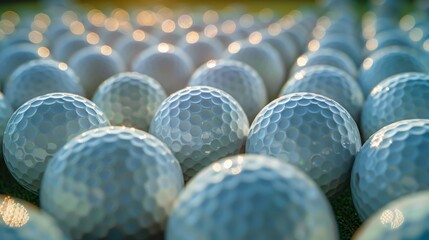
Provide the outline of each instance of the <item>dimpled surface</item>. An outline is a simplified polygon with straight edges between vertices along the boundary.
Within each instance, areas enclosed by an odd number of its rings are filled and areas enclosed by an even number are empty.
[[[369,94],[375,86],[385,79],[396,74],[408,72],[426,72],[425,68],[413,52],[404,48],[396,47],[388,47],[381,50],[375,52],[368,57],[363,63],[360,72],[359,82],[365,96]]]
[[[9,103],[7,101],[2,93],[0,93],[0,144],[3,144],[3,137],[5,129],[9,119],[13,113],[13,110]],[[0,149],[0,153],[2,157],[3,156],[3,152],[1,147]]]
[[[142,52],[136,59],[133,66],[133,71],[135,71],[152,77],[159,82],[168,94],[178,91],[186,86],[192,73],[194,67],[192,61],[188,55],[180,49],[164,43],[164,44],[149,48]]]
[[[398,199],[388,204],[370,218],[364,224],[355,235],[353,239],[360,240],[376,240],[380,239],[401,240],[424,240],[429,238],[429,208],[427,204],[429,200],[429,191],[423,191],[418,193],[405,196]]]
[[[211,165],[200,172],[186,187],[176,202],[167,225],[166,236],[167,240],[232,239],[328,239],[338,239],[336,224],[331,208],[325,196],[309,177],[293,166],[282,162],[272,157],[253,155],[239,155],[225,158]]]
[[[109,119],[112,125],[120,125],[130,127],[134,127],[142,130],[147,131],[151,120],[156,111],[166,97],[166,95],[160,84],[155,80],[148,76],[137,73],[133,73],[121,73],[112,77],[104,82],[99,88],[95,94],[93,101],[106,115]]]
[[[332,49],[321,49],[315,52],[309,52],[304,54],[298,58],[296,63],[291,70],[291,74],[294,74],[300,70],[305,67],[319,65],[326,65],[336,67],[344,71],[353,76],[355,76],[357,71],[356,67],[350,57],[344,53],[338,50]]]
[[[362,111],[360,124],[363,135],[366,139],[378,130],[391,123],[402,120],[418,118],[425,119],[429,119],[429,102],[426,100],[429,99],[429,75],[422,73],[405,73],[401,74],[395,75],[385,80],[375,87],[365,102]]]
[[[161,142],[151,135],[139,130],[122,127],[110,127],[96,129],[82,134],[66,144],[55,156],[49,164],[42,184],[41,195],[41,207],[54,217],[65,232],[70,234],[75,239],[152,239],[160,235],[174,201],[183,187],[183,177],[179,163],[169,149]]]
[[[7,124],[4,136],[3,148],[5,161],[8,168],[14,178],[24,187],[28,190],[37,194],[39,190],[41,180],[47,164],[52,157],[64,144],[75,136],[85,131],[99,127],[108,126],[109,122],[107,118],[95,104],[84,98],[77,95],[64,93],[53,93],[34,98],[27,102],[15,111]]]
[[[285,95],[296,92],[310,92],[322,95],[332,99],[339,103],[352,115],[355,120],[357,120],[364,101],[364,97],[358,83],[347,73],[337,68],[320,64],[319,66],[313,66],[307,67],[296,73],[289,79],[281,91],[281,95]]]
[[[245,113],[237,102],[229,95],[221,90],[210,87],[201,86],[186,88],[171,95],[162,103],[152,120],[150,128],[150,133],[157,137],[167,145],[173,152],[180,163],[186,180],[190,179],[199,171],[206,166],[219,159],[226,156],[238,153],[244,142],[248,132],[248,121]]]
[[[12,198],[9,196],[0,195],[0,235],[2,240],[38,240],[42,239],[47,240],[63,240],[70,239],[61,230],[51,216],[41,211],[33,205],[19,199]]]
[[[356,124],[350,114],[338,103],[323,96],[311,93],[293,93],[279,98],[267,105],[257,116],[251,126],[246,144],[246,153],[253,153],[274,156],[286,162],[296,165],[314,179],[329,197],[340,191],[347,181],[350,175],[350,171],[353,164],[354,157],[361,147],[360,135]]]
[[[68,69],[62,68],[62,65],[58,62],[50,60],[41,59],[39,60],[34,60],[19,67],[11,76],[7,84],[5,91],[5,97],[14,109],[16,109],[29,100],[33,98],[50,93],[57,92],[71,93],[79,95],[83,95],[83,90],[76,75],[73,70],[64,65]]]
[[[210,62],[202,66],[193,74],[189,83],[190,86],[202,86],[202,85],[214,87],[223,90],[232,96],[241,106],[246,113],[249,120],[253,120],[257,113],[266,105],[267,101],[266,89],[263,81],[255,70],[246,64],[237,61],[229,60],[221,60],[214,62]]]
[[[42,58],[37,54],[37,47],[32,44],[20,44],[5,49],[0,52],[0,62],[2,69],[0,72],[0,78],[3,88],[6,84],[7,80],[10,75],[14,71],[21,65],[32,60],[38,59]]]
[[[94,93],[100,84],[108,78],[124,70],[125,66],[120,56],[113,50],[109,55],[109,51],[102,53],[102,48],[97,46],[92,46],[81,49],[77,52],[70,58],[69,63],[70,67],[75,70],[76,74],[80,77],[80,80],[84,90],[87,97],[92,97]]]
[[[271,99],[275,98],[284,82],[285,72],[284,68],[284,64],[280,56],[273,47],[267,43],[261,43],[254,45],[247,42],[236,42],[237,46],[239,45],[240,47],[238,51],[234,53],[226,53],[226,58],[243,62],[247,64],[256,70],[263,80],[265,84],[267,91],[268,98]]]
[[[429,154],[429,120],[417,119],[398,121],[381,129],[367,140],[358,154],[353,167],[351,179],[351,187],[354,205],[361,219],[364,220],[374,213],[386,204],[402,196],[418,191],[429,189],[429,180],[427,176],[429,169],[427,158]]]

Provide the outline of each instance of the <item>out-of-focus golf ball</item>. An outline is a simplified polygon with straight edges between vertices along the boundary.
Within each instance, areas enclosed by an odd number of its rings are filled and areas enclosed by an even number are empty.
[[[148,130],[151,119],[162,102],[167,96],[159,83],[150,77],[136,72],[127,72],[113,76],[104,82],[98,89],[94,96],[93,101],[106,115],[112,125],[117,125],[121,126],[134,127],[146,131]]]
[[[277,96],[280,89],[284,82],[285,74],[284,64],[279,54],[272,46],[267,43],[263,43],[261,39],[257,39],[252,43],[246,42],[244,41],[234,42],[230,44],[226,53],[225,52],[226,58],[243,62],[247,64],[256,70],[264,81],[269,99],[273,99]]]
[[[270,45],[277,51],[282,59],[282,61],[284,65],[285,72],[293,65],[298,53],[297,49],[295,48],[296,46],[292,39],[285,37],[284,36],[280,34],[276,35],[269,30],[261,33],[255,32],[250,35],[250,38],[257,38],[260,36],[262,37],[262,41],[269,44]],[[285,75],[289,74],[285,73]]]
[[[126,68],[123,61],[116,51],[112,50],[112,48],[106,45],[101,46],[90,46],[82,49],[77,52],[70,58],[69,63],[70,67],[75,70],[76,74],[80,77],[80,81],[87,97],[92,97],[99,85],[108,78],[118,73],[122,72]]]
[[[314,179],[328,196],[332,196],[341,190],[348,181],[354,158],[361,146],[361,141],[357,125],[349,113],[338,103],[326,97],[311,93],[293,93],[279,98],[267,105],[257,116],[251,126],[246,144],[246,153],[262,154],[276,157],[286,162],[296,165]]]
[[[206,64],[202,66],[194,72],[189,83],[190,86],[211,86],[222,90],[231,95],[241,106],[246,113],[249,120],[253,120],[256,115],[267,103],[267,98],[266,89],[263,81],[254,69],[244,63],[232,60],[221,60],[217,61],[210,61]]]
[[[56,219],[61,228],[75,239],[148,239],[157,237],[161,234],[174,201],[183,187],[183,177],[179,163],[169,149],[160,141],[154,137],[140,130],[122,127],[109,127],[96,129],[83,133],[66,144],[54,157],[48,165],[42,184],[40,200],[42,208]]]
[[[377,84],[389,77],[396,74],[408,72],[426,72],[425,66],[421,63],[416,54],[413,54],[414,52],[405,48],[395,47],[388,47],[375,52],[363,61],[362,66],[360,71],[359,82],[362,88],[364,95],[367,96]]]
[[[423,240],[428,238],[429,226],[428,222],[429,216],[429,208],[427,204],[429,200],[429,191],[423,191],[418,193],[404,196],[388,204],[380,210],[364,223],[364,225],[358,230],[354,236],[354,239],[359,240],[371,240],[388,239],[393,240],[414,239]]]
[[[0,93],[0,143],[1,145],[2,146],[3,142],[3,137],[6,126],[10,118],[13,113],[13,110],[9,103],[6,99],[2,93]],[[3,156],[3,154],[2,147],[1,148],[0,146],[0,155]]]
[[[180,49],[166,43],[161,43],[148,49],[147,49],[140,54],[136,59],[133,66],[133,71],[135,71],[152,77],[159,82],[168,94],[178,91],[186,86],[192,73],[194,67],[192,61],[188,55]]]
[[[8,196],[0,195],[0,235],[3,240],[38,240],[42,239],[51,240],[64,240],[69,239],[60,229],[52,217],[36,208],[36,207],[24,201]]]
[[[78,78],[72,69],[69,68],[66,64],[50,60],[41,59],[39,60],[34,60],[22,65],[11,75],[5,89],[5,96],[7,100],[11,105],[13,109],[16,109],[29,100],[36,97],[50,93],[57,92],[71,93],[79,95],[83,95],[83,91]]]
[[[355,64],[355,66],[359,66],[361,64],[362,60],[362,56],[361,49],[358,43],[354,41],[354,38],[350,41],[345,40],[341,38],[337,35],[330,35],[318,41],[319,47],[319,49],[335,49],[340,51],[346,54],[352,59]]]
[[[8,122],[5,131],[3,144],[4,158],[7,166],[13,177],[23,186],[28,190],[36,194],[38,193],[42,177],[48,162],[57,151],[60,148],[68,141],[75,136],[87,130],[100,127],[109,126],[109,122],[107,118],[95,104],[84,98],[77,95],[65,93],[51,93],[34,98],[27,102],[15,111]]]
[[[359,85],[349,74],[337,68],[325,65],[317,65],[304,68],[293,75],[287,82],[281,91],[281,95],[286,95],[290,93],[301,92],[310,92],[322,95],[332,99],[341,104],[353,117],[356,121],[358,118],[364,101],[364,97]]]
[[[201,86],[186,88],[171,95],[162,103],[152,120],[150,127],[150,133],[157,137],[167,145],[173,152],[180,163],[186,180],[190,179],[199,171],[213,162],[223,157],[238,153],[243,145],[248,132],[248,120],[245,113],[237,101],[228,94],[221,90],[210,87]]]
[[[288,238],[299,239],[338,239],[337,227],[332,210],[325,196],[309,177],[293,166],[271,157],[254,155],[239,155],[225,158],[208,166],[197,175],[186,187],[179,197],[174,206],[167,225],[166,236],[167,240],[198,239],[284,239]]]
[[[354,205],[361,220],[365,220],[386,204],[402,196],[415,192],[429,189],[429,180],[426,175],[429,170],[427,162],[427,157],[429,154],[429,120],[423,119],[411,119],[393,123],[379,130],[367,140],[356,157],[352,172],[351,181],[351,188]]]
[[[67,33],[67,34],[62,35],[55,43],[52,47],[52,56],[59,61],[68,62],[70,58],[73,54],[77,52],[81,49],[87,47],[91,45],[82,35],[75,35],[71,33]]]
[[[375,87],[365,102],[362,111],[360,124],[363,136],[366,140],[374,133],[381,128],[390,124],[401,120],[418,118],[423,119],[429,119],[429,104],[427,100],[429,97],[429,75],[422,73],[401,73],[388,78]]]

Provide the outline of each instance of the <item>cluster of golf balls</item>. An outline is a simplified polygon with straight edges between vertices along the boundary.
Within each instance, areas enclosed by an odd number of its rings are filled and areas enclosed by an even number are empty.
[[[44,1],[43,12],[28,9],[25,13],[6,11],[0,15],[0,137],[4,166],[21,186],[39,197],[42,211],[10,196],[0,196],[0,238],[13,239],[196,239],[340,239],[338,226],[329,200],[350,188],[357,215],[366,224],[355,234],[358,239],[391,239],[393,229],[402,238],[424,239],[428,230],[429,208],[423,204],[428,198],[429,185],[429,40],[429,5],[420,0],[412,4],[413,12],[405,14],[406,1],[371,1],[371,8],[360,18],[351,1],[327,0],[318,5],[323,11],[311,9],[294,10],[283,16],[268,7],[255,13],[234,5],[221,10],[184,8],[172,9],[162,6],[144,8],[104,10],[84,8],[67,1]],[[415,209],[421,203],[422,210]]]

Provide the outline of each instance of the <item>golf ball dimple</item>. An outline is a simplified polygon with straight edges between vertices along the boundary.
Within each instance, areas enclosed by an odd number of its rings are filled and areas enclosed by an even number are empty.
[[[255,155],[239,155],[224,158],[210,165],[203,170],[188,184],[175,203],[167,225],[166,240],[199,239],[282,239],[286,238],[303,239],[338,239],[337,227],[333,213],[326,198],[314,182],[305,174],[293,166],[272,157]]]
[[[54,217],[60,227],[74,239],[152,239],[161,235],[166,221],[174,201],[184,186],[183,177],[179,163],[169,149],[161,142],[151,135],[136,129],[121,127],[108,127],[95,129],[81,134],[66,144],[54,157],[49,163],[42,183],[40,200],[42,209]]]
[[[29,100],[36,97],[50,93],[57,92],[71,93],[79,95],[83,95],[83,91],[78,78],[73,70],[69,68],[66,64],[50,60],[41,59],[39,60],[34,60],[22,65],[16,70],[12,74],[6,86],[5,93],[5,97],[11,105],[13,109],[16,109]]]
[[[322,95],[332,99],[340,103],[352,116],[357,121],[364,101],[364,97],[359,85],[349,74],[337,68],[324,65],[317,65],[304,68],[293,75],[287,82],[281,91],[281,95],[285,95],[296,92],[310,92]]]
[[[66,240],[70,238],[64,234],[52,217],[34,206],[22,200],[3,195],[0,195],[0,235],[3,240],[37,240],[41,239],[52,240]]]
[[[95,128],[109,126],[109,121],[105,115],[95,104],[84,98],[77,95],[65,93],[51,93],[34,98],[24,104],[14,112],[8,122],[4,133],[3,148],[5,162],[12,176],[24,187],[32,193],[38,194],[41,180],[45,170],[46,166],[52,157],[64,144],[75,136],[85,131]]]
[[[161,43],[157,45],[147,49],[137,56],[133,66],[133,71],[135,71],[149,76],[157,80],[168,94],[173,93],[187,86],[187,84],[194,68],[192,61],[188,55],[179,48],[165,43]]]
[[[351,176],[351,186],[353,202],[357,212],[361,220],[365,220],[386,204],[402,196],[418,191],[429,189],[429,181],[427,177],[429,166],[426,162],[429,151],[429,120],[421,119],[411,119],[393,123],[381,129],[369,138],[362,147],[355,160]]]
[[[146,131],[148,130],[150,122],[156,111],[166,97],[166,94],[159,83],[155,80],[148,76],[134,72],[127,72],[113,76],[104,82],[98,89],[94,96],[93,101],[106,115],[112,125],[134,127]]]
[[[238,153],[243,145],[248,131],[248,120],[245,113],[237,101],[228,94],[221,90],[205,86],[196,86],[194,87],[188,87],[169,96],[161,105],[152,120],[150,127],[150,133],[157,137],[167,145],[173,152],[180,163],[186,180],[190,179],[199,171],[213,162],[223,157]]]
[[[326,97],[311,93],[293,93],[279,98],[273,101],[261,110],[251,125],[246,144],[246,153],[270,155],[297,166],[315,180],[327,196],[332,196],[342,190],[350,176],[350,171],[352,167],[354,158],[361,146],[360,135],[356,124],[350,114],[338,103]]]
[[[267,98],[266,89],[263,81],[257,72],[252,68],[244,63],[232,60],[220,60],[218,61],[210,61],[206,64],[202,66],[194,72],[189,83],[190,86],[209,86],[220,89],[231,95],[241,106],[246,113],[249,120],[253,120],[256,115],[267,103]]]
[[[75,72],[79,77],[83,88],[85,92],[85,96],[92,97],[99,85],[108,78],[118,73],[122,72],[126,68],[123,61],[116,51],[115,51],[110,47],[106,45],[101,46],[90,46],[82,49],[77,52],[71,57],[69,61],[69,65]]]
[[[429,200],[429,191],[423,191],[418,193],[407,195],[392,202],[385,206],[364,223],[364,225],[358,230],[354,236],[354,239],[359,240],[368,240],[389,239],[393,240],[410,239],[426,239],[429,231],[429,226],[428,222],[429,216],[429,209],[426,204]]]
[[[363,61],[362,66],[360,71],[359,82],[365,96],[369,95],[373,88],[378,84],[384,80],[389,77],[400,73],[411,72],[427,72],[424,66],[417,57],[412,51],[405,48],[397,47],[388,47],[375,52]]]

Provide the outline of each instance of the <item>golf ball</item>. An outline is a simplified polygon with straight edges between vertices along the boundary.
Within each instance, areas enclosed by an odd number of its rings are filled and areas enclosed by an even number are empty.
[[[22,200],[3,195],[0,195],[0,235],[3,240],[38,240],[42,239],[49,240],[65,240],[70,239],[61,230],[51,216],[40,210],[34,206]]]
[[[68,141],[75,136],[85,131],[95,128],[108,126],[109,122],[107,118],[95,104],[84,98],[77,95],[65,93],[51,93],[34,98],[27,102],[15,111],[8,122],[4,134],[3,146],[4,158],[7,166],[13,177],[24,187],[31,192],[37,194],[39,190],[41,180],[47,164],[55,153]]]
[[[70,58],[73,54],[77,52],[81,49],[87,47],[91,45],[83,36],[79,35],[75,35],[71,33],[67,33],[67,34],[62,35],[55,43],[52,47],[52,56],[59,61],[68,62]]]
[[[329,35],[325,37],[318,41],[319,45],[319,49],[335,49],[340,51],[346,54],[352,59],[355,66],[359,66],[361,64],[362,60],[362,56],[361,49],[358,43],[358,41],[357,43],[353,37],[351,40],[345,40],[346,36],[345,35],[342,39],[340,35],[337,34],[333,35]]]
[[[164,144],[154,137],[142,131],[130,128],[120,127],[109,127],[96,129],[83,133],[66,144],[54,157],[48,165],[42,184],[40,200],[42,209],[54,217],[60,227],[74,239],[152,239],[161,235],[169,213],[174,201],[182,189],[184,184],[180,165],[172,153]]]
[[[29,100],[36,97],[50,93],[57,92],[71,93],[79,95],[83,95],[83,91],[78,78],[72,69],[71,69],[64,63],[57,62],[52,60],[41,59],[39,60],[34,60],[22,65],[16,70],[12,74],[6,86],[5,92],[5,96],[7,100],[11,105],[13,109],[16,109]]]
[[[389,239],[393,240],[414,239],[420,239],[422,240],[427,239],[429,230],[429,225],[427,221],[429,218],[429,209],[426,204],[429,200],[429,191],[423,191],[418,193],[407,195],[391,202],[380,210],[369,219],[363,225],[354,236],[354,239],[359,240],[368,240]]]
[[[3,142],[3,138],[4,132],[6,128],[8,121],[13,113],[13,109],[12,108],[2,93],[0,93],[0,143],[1,145],[2,146]],[[0,148],[0,156],[4,156],[3,155],[2,147],[1,147]]]
[[[429,181],[427,177],[427,173],[429,169],[427,162],[427,157],[429,153],[429,120],[419,119],[410,119],[393,123],[379,130],[366,141],[356,158],[354,164],[351,177],[351,188],[354,205],[361,220],[365,220],[386,204],[402,196],[418,191],[429,189]]]
[[[126,68],[123,61],[116,51],[115,51],[110,47],[106,45],[102,46],[90,46],[82,49],[77,52],[70,58],[69,62],[69,66],[74,69],[76,73],[79,77],[83,88],[85,92],[85,96],[92,97],[99,85],[108,78],[118,73],[122,72]]]
[[[162,43],[147,49],[137,56],[133,66],[133,71],[135,71],[149,76],[157,80],[162,86],[168,95],[186,87],[187,84],[194,68],[191,58],[181,49],[166,43]]]
[[[250,153],[274,156],[286,162],[296,165],[314,179],[328,196],[332,196],[339,192],[348,182],[354,158],[361,146],[361,142],[358,127],[349,113],[338,103],[326,97],[311,93],[293,93],[276,99],[262,109],[253,122],[251,126],[246,144],[246,153]]]
[[[166,240],[196,239],[284,239],[288,238],[299,239],[338,239],[337,227],[333,213],[326,198],[317,186],[309,177],[293,166],[271,157],[254,155],[239,155],[224,158],[210,165],[203,170],[188,184],[175,203],[167,225]]]
[[[150,77],[136,72],[127,72],[112,76],[101,85],[96,92],[93,99],[94,103],[104,112],[112,125],[134,127],[146,131],[148,130],[150,122],[156,111],[163,101],[167,96],[159,83]]]
[[[244,63],[232,60],[221,60],[217,61],[210,61],[206,64],[202,66],[194,72],[189,83],[190,86],[209,86],[220,89],[231,95],[241,106],[246,113],[249,120],[253,120],[256,115],[267,103],[267,98],[266,89],[263,81],[254,69]]]
[[[188,87],[169,96],[161,105],[152,120],[150,127],[150,133],[157,137],[167,145],[172,151],[181,164],[185,179],[188,180],[193,177],[196,173],[213,162],[223,157],[238,153],[243,145],[248,131],[248,120],[245,113],[237,101],[228,94],[221,90],[210,87],[202,86]]]
[[[352,116],[357,121],[364,101],[364,97],[359,85],[349,74],[337,68],[325,65],[317,65],[304,68],[293,75],[286,83],[281,91],[281,95],[285,95],[297,92],[310,92],[322,95],[332,99],[341,104]]]

